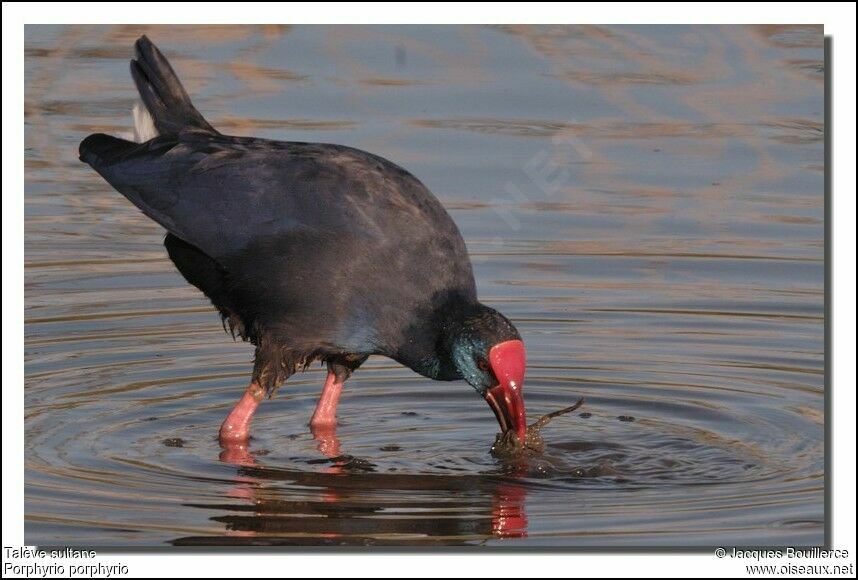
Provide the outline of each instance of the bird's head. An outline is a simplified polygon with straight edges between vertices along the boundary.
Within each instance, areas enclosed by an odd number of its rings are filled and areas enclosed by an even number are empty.
[[[524,343],[514,325],[505,317],[495,310],[480,304],[475,310],[464,315],[451,333],[450,350],[452,361],[459,374],[484,397],[496,416],[502,432],[513,430],[523,442],[527,427],[523,392],[526,358]]]

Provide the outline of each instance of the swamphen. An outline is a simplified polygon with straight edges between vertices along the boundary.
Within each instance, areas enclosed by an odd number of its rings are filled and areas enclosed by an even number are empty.
[[[465,380],[487,400],[504,432],[512,429],[523,441],[527,425],[522,393],[526,352],[518,331],[505,316],[478,301],[470,260],[462,236],[439,200],[412,174],[382,157],[341,145],[278,141],[220,134],[198,113],[166,58],[145,35],[138,40],[130,70],[146,110],[134,108],[136,143],[104,134],[92,134],[80,143],[80,158],[148,216],[167,230],[165,245],[172,260],[185,279],[206,294],[233,332],[256,346],[252,382],[220,428],[220,440],[226,443],[247,441],[251,419],[264,395],[270,395],[291,375],[316,360],[327,363],[328,375],[310,425],[336,425],[336,406],[345,381],[370,355],[384,355],[433,380]]]

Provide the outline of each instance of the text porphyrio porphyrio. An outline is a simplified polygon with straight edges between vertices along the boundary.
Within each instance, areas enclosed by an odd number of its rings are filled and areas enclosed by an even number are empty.
[[[488,401],[503,431],[512,430],[523,440],[527,428],[522,393],[526,354],[520,334],[505,316],[478,301],[472,269],[463,239],[452,219],[435,196],[411,174],[390,161],[367,152],[340,145],[280,141],[223,135],[213,128],[194,107],[171,66],[159,50],[144,35],[136,43],[136,58],[131,61],[131,72],[146,110],[134,110],[137,143],[104,134],[89,135],[80,145],[80,157],[144,213],[166,229],[165,247],[180,273],[210,299],[233,331],[256,346],[252,383],[219,429],[221,442],[243,442],[248,438],[251,419],[264,395],[273,393],[289,376],[317,359],[327,363],[328,375],[310,425],[336,425],[336,406],[345,381],[370,355],[384,355],[431,379],[447,381],[464,379]]]

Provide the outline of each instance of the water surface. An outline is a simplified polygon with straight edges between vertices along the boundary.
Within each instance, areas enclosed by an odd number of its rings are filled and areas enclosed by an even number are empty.
[[[105,546],[230,545],[471,545],[589,547],[820,544],[823,539],[823,61],[822,28],[805,26],[721,27],[242,27],[28,26],[26,52],[26,543]],[[431,382],[386,359],[372,358],[348,381],[336,435],[313,437],[306,426],[325,375],[319,367],[295,376],[260,409],[249,454],[222,453],[216,429],[249,380],[253,347],[227,338],[211,305],[175,271],[162,246],[163,232],[77,159],[77,143],[90,132],[128,133],[135,94],[128,70],[134,39],[145,31],[170,57],[198,107],[221,131],[283,139],[340,143],[372,151],[407,167],[438,195],[461,227],[474,262],[481,298],[513,318],[528,344],[527,404],[532,418],[586,397],[583,408],[545,428],[546,456],[515,469],[488,455],[497,426],[487,406],[466,384]]]

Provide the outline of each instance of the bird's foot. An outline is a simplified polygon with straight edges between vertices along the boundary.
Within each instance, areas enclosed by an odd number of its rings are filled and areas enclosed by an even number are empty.
[[[249,446],[245,443],[232,443],[221,441],[221,451],[219,455],[219,461],[239,466],[251,466],[255,464],[255,459],[249,450]]]
[[[324,422],[320,421],[317,422],[311,421],[310,426],[310,430],[314,438],[317,442],[319,451],[328,458],[334,458],[341,455],[340,441],[336,433],[337,424],[335,417],[333,422],[327,421]]]
[[[220,461],[236,465],[247,466],[254,464],[254,459],[249,450],[249,442],[250,438],[249,429],[250,428],[232,425],[225,421],[220,430],[219,435],[219,443],[222,450],[219,456]]]

